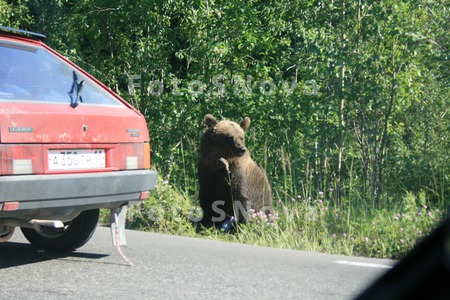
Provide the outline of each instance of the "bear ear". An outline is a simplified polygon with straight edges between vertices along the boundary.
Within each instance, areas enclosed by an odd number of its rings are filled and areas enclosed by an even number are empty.
[[[215,126],[218,123],[216,119],[211,114],[207,114],[205,117],[205,122],[207,126],[207,127],[211,128]]]
[[[251,124],[250,118],[246,117],[240,122],[240,126],[245,132],[250,126],[250,122]]]

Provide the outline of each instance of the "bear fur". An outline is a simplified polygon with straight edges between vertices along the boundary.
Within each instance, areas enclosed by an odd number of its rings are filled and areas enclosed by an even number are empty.
[[[211,114],[205,116],[206,129],[202,137],[198,154],[199,199],[203,214],[201,224],[206,227],[216,226],[220,227],[226,219],[233,217],[240,222],[245,222],[248,217],[248,211],[252,209],[257,212],[263,210],[267,213],[272,207],[272,196],[269,181],[264,170],[253,161],[244,143],[245,131],[250,127],[250,120],[247,116],[239,123],[225,120],[218,122]]]

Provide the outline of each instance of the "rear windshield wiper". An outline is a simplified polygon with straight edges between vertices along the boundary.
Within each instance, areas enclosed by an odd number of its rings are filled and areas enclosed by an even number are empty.
[[[71,89],[68,94],[69,94],[71,101],[70,105],[72,108],[76,108],[79,104],[79,102],[83,102],[81,94],[85,83],[84,79],[83,81],[78,82],[78,76],[76,72],[77,71],[73,71],[73,81]]]

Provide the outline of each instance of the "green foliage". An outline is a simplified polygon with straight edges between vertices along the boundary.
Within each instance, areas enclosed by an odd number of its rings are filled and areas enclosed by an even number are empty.
[[[407,254],[411,248],[427,236],[444,218],[444,211],[428,205],[425,193],[420,193],[416,196],[409,192],[397,205],[379,210],[367,210],[361,205],[353,205],[344,209],[323,200],[324,194],[320,191],[315,198],[298,195],[285,202],[280,200],[276,204],[272,215],[267,215],[250,211],[248,223],[238,225],[234,234],[223,234],[219,229],[210,229],[197,232],[195,224],[201,217],[201,209],[196,205],[196,201],[170,185],[169,181],[160,179],[158,183],[158,187],[144,205],[131,207],[128,214],[127,228],[134,229],[244,243],[263,246],[351,255],[386,258],[400,258]],[[103,223],[108,224],[109,212],[103,210],[102,217]]]
[[[4,26],[16,28],[23,29],[29,26],[33,23],[33,19],[30,15],[28,5],[28,1],[14,1],[14,3],[8,3],[8,1],[0,0],[0,26]]]
[[[127,226],[132,229],[147,230],[174,234],[195,235],[194,223],[201,215],[201,210],[182,192],[171,186],[168,181],[159,180],[157,188],[149,199],[141,207],[137,206],[132,207],[128,215]]]
[[[287,203],[283,203],[276,208],[278,217],[272,222],[253,222],[240,228],[237,239],[243,242],[262,245],[313,251],[320,251],[339,254],[397,258],[404,256],[413,246],[431,232],[443,218],[443,210],[429,208],[426,204],[423,192],[416,198],[413,194],[408,194],[399,205],[388,209],[366,211],[364,207],[354,206],[343,209],[323,201],[320,196],[316,200],[309,198],[305,199],[299,196],[293,198]]]

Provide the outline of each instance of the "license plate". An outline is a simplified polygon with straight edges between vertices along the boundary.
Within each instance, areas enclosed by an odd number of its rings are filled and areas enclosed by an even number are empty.
[[[106,164],[105,163],[105,149],[63,149],[65,150],[60,149],[56,150],[49,150],[48,158],[48,162],[49,170],[75,170],[94,169],[98,169],[105,168]]]

